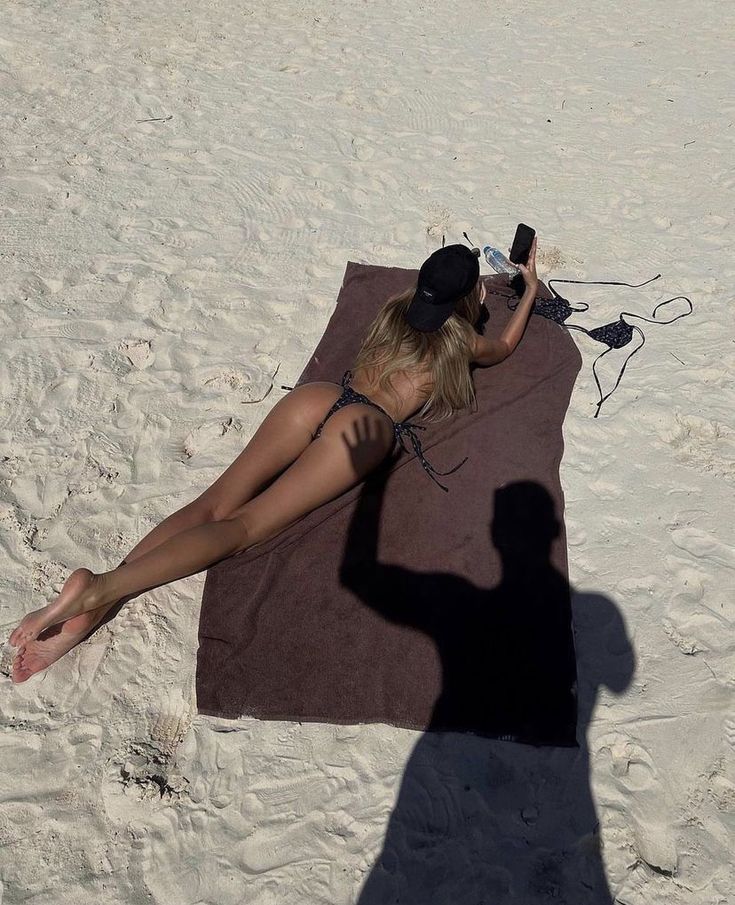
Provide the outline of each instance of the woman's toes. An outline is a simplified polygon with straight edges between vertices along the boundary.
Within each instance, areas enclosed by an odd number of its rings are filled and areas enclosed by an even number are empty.
[[[22,647],[35,638],[40,632],[43,626],[43,621],[41,615],[46,608],[35,611],[25,616],[9,638],[9,643],[15,647]]]
[[[48,625],[53,624],[53,618],[49,616],[48,612],[53,604],[35,611],[25,616],[10,638],[11,645],[18,647],[24,647],[36,638]]]
[[[93,609],[97,603],[91,600],[84,601],[85,594],[94,585],[96,576],[89,569],[81,568],[74,571],[66,581],[60,594],[52,603],[27,615],[11,635],[9,640],[10,644],[17,647],[25,645],[36,639],[45,628],[70,618],[84,611]]]
[[[8,643],[11,647],[18,648],[21,646],[18,642],[18,639],[20,635],[23,622],[21,622],[13,631],[8,638]]]
[[[13,664],[13,668],[11,680],[14,684],[18,684],[28,680],[33,673],[26,662],[24,658],[19,658],[17,657]]]

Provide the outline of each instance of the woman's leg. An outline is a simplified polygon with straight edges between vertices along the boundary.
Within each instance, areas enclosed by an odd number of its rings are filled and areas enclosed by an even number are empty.
[[[296,388],[273,407],[246,446],[234,461],[212,485],[194,501],[165,519],[133,548],[120,565],[131,563],[177,534],[209,522],[225,519],[254,497],[262,486],[278,475],[300,455],[309,444],[320,418],[340,393],[340,388],[331,383],[313,382]],[[116,601],[99,608],[108,611]]]
[[[199,525],[183,531],[131,562],[98,576],[85,569],[76,570],[69,578],[57,600],[48,606],[29,614],[11,636],[11,642],[17,646],[26,645],[50,625],[203,570],[221,560],[271,538],[307,513],[351,488],[382,461],[393,446],[393,428],[389,418],[370,406],[355,404],[339,410],[327,423],[321,434],[272,485],[238,510],[232,518]]]
[[[300,455],[310,442],[319,422],[342,390],[333,383],[313,382],[296,388],[273,407],[243,451],[218,479],[197,499],[165,519],[133,548],[120,565],[130,564],[179,533],[208,522],[225,518],[257,494],[258,490],[279,474]],[[46,668],[87,637],[115,607],[120,607],[137,595],[133,594],[71,617],[44,630],[42,637],[27,642],[14,660],[13,681],[20,682]],[[10,638],[17,642],[20,634],[16,631]],[[72,586],[80,586],[76,578]]]
[[[131,595],[87,612],[81,613],[47,629],[41,637],[28,643],[20,654],[16,656],[13,666],[13,682],[22,682],[51,665],[85,639],[115,606],[120,607],[136,595]],[[213,515],[200,498],[174,512],[153,529],[130,551],[120,565],[132,562],[177,534],[212,520]]]
[[[341,392],[341,387],[325,382],[312,382],[295,388],[272,408],[242,452],[218,479],[199,498],[212,512],[215,520],[229,518],[234,511],[261,492],[265,486],[296,460],[311,442],[319,423]]]

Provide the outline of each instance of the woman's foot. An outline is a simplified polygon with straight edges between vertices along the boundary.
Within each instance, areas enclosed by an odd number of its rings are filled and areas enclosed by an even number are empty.
[[[75,616],[58,625],[54,625],[42,633],[41,637],[20,648],[13,661],[12,678],[13,683],[21,683],[26,681],[33,675],[45,669],[64,655],[88,636],[91,631],[100,623],[112,605],[107,605],[92,611]]]
[[[52,603],[27,615],[10,636],[9,643],[16,648],[26,647],[33,641],[47,628],[99,607],[103,604],[100,593],[101,585],[100,577],[85,568],[75,570],[67,580],[60,594]]]

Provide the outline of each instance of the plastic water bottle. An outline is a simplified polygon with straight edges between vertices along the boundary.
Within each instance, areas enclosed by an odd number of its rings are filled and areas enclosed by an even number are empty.
[[[519,269],[507,259],[500,250],[488,245],[483,248],[483,252],[486,262],[498,273],[505,273],[511,275],[515,275],[519,273]]]

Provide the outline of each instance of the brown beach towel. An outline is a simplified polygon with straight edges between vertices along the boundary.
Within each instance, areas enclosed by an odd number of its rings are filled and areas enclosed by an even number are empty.
[[[542,744],[574,744],[574,664],[564,528],[555,536],[553,512],[561,522],[564,508],[558,470],[563,448],[562,423],[581,358],[567,330],[535,315],[515,353],[496,367],[474,369],[478,411],[459,414],[445,423],[428,425],[420,435],[427,459],[442,472],[469,456],[458,472],[441,479],[449,493],[434,485],[413,453],[401,452],[364,483],[316,510],[273,539],[209,569],[200,616],[197,684],[198,712],[226,718],[250,717],[338,723],[382,722],[414,729],[451,729]],[[298,383],[324,379],[337,382],[352,365],[365,330],[385,298],[415,282],[417,271],[348,263],[334,315]],[[486,334],[497,335],[510,315],[506,277],[488,277]]]

